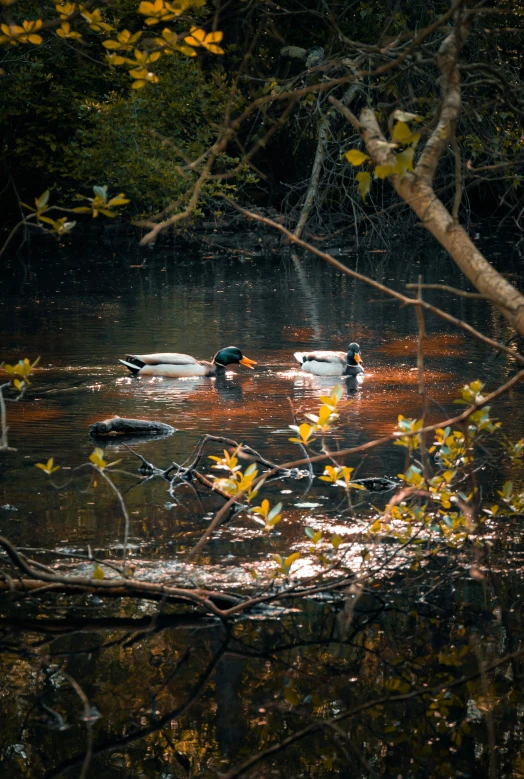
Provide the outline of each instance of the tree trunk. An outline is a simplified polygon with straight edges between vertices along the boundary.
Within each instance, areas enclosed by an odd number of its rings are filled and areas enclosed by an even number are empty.
[[[399,196],[408,204],[419,217],[423,226],[442,244],[477,290],[495,304],[520,335],[524,335],[524,297],[488,261],[472,242],[465,230],[448,211],[433,189],[433,182],[440,158],[453,140],[456,126],[461,110],[461,87],[458,63],[461,50],[468,35],[471,18],[466,9],[455,13],[453,29],[443,41],[438,52],[437,63],[440,71],[441,97],[436,124],[421,153],[414,171],[407,171],[402,177],[393,174],[388,177]],[[340,103],[330,97],[330,101],[359,131],[364,141],[367,151],[375,165],[395,165],[396,157],[393,145],[388,142],[381,130],[373,110],[367,108],[363,109],[358,120]],[[457,181],[458,190],[461,184]]]
[[[423,226],[434,236],[449,253],[463,272],[480,293],[501,309],[502,313],[520,334],[524,336],[524,296],[497,271],[476,247],[462,226],[457,223],[441,201],[436,195],[432,186],[419,172],[418,167],[414,173],[408,172],[401,178],[397,176],[390,176],[390,181],[399,195],[414,211],[419,217]],[[376,164],[394,164],[395,156],[389,147],[372,110],[364,109],[360,116],[361,132],[368,152]]]
[[[324,116],[321,120],[319,128],[317,147],[312,169],[309,186],[299,219],[294,232],[295,237],[300,238],[308,219],[315,198],[317,194],[318,186],[327,144],[329,132],[329,116]]]

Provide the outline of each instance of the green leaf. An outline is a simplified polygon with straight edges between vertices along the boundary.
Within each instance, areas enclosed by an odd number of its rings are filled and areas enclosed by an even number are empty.
[[[370,157],[362,152],[356,149],[352,149],[345,153],[344,155],[350,164],[357,167],[361,165],[364,162],[370,159]]]
[[[107,192],[108,188],[107,185],[101,186],[95,186],[97,185],[93,186],[93,191],[95,195],[99,197],[105,201],[107,201]]]
[[[271,510],[268,515],[268,521],[272,519],[277,515],[279,514],[282,508],[282,503],[280,502],[274,506]]]
[[[368,194],[370,190],[371,184],[371,173],[362,171],[364,172],[360,172],[356,175],[356,179],[358,183],[360,193],[363,201],[365,201]]]
[[[294,706],[298,705],[301,701],[300,696],[289,686],[284,689],[284,696],[287,701]]]
[[[35,200],[36,206],[37,206],[37,210],[41,210],[45,208],[46,207],[49,200],[50,195],[50,191],[48,188],[39,198]]]

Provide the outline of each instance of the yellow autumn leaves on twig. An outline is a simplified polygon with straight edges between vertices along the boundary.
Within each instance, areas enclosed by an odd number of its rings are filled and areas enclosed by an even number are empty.
[[[413,161],[416,146],[420,138],[420,133],[413,132],[409,126],[408,122],[421,122],[423,118],[415,114],[397,110],[393,115],[395,122],[391,136],[392,142],[387,145],[391,151],[401,146],[406,146],[403,150],[395,154],[395,162],[391,164],[378,165],[373,163],[370,156],[357,149],[351,149],[343,155],[353,167],[359,167],[365,163],[374,164],[373,174],[374,178],[383,179],[391,175],[397,175],[402,179],[408,171],[413,171]],[[371,187],[372,175],[370,171],[359,171],[355,176],[362,199],[365,201]]]
[[[224,34],[220,31],[209,32],[198,26],[192,26],[188,31],[178,33],[166,27],[162,32],[162,37],[147,40],[146,50],[137,49],[137,43],[142,35],[142,31],[131,32],[127,29],[117,31],[115,37],[102,41],[102,46],[107,50],[106,59],[111,66],[127,66],[133,82],[132,89],[141,89],[147,84],[156,84],[160,79],[149,67],[164,54],[171,54],[176,51],[186,56],[195,57],[199,48],[216,55],[225,53],[220,44]],[[63,40],[77,41],[83,38],[83,34],[77,28],[85,23],[91,31],[109,33],[114,29],[112,25],[105,22],[99,9],[87,9],[81,4],[73,2],[55,3],[58,19],[41,20],[24,20],[21,25],[9,22],[0,25],[0,44],[28,44],[39,45],[43,43],[43,37],[37,32],[44,28],[56,28],[56,35]],[[144,1],[139,4],[138,13],[146,17],[144,21],[147,26],[175,20],[191,8],[200,8],[205,5],[205,0],[178,0],[172,3],[162,0]],[[125,56],[122,52],[133,52],[133,58]],[[0,0],[3,5],[9,4],[7,0]]]

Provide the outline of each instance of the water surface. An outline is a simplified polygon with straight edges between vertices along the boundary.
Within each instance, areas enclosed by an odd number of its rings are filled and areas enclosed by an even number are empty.
[[[266,255],[241,254],[193,257],[181,251],[148,254],[145,262],[132,251],[84,245],[72,251],[34,250],[28,263],[13,258],[4,269],[0,313],[0,360],[41,357],[32,386],[23,402],[9,405],[10,444],[19,450],[1,461],[0,483],[0,532],[22,546],[81,553],[89,549],[120,558],[124,526],[116,498],[103,483],[91,488],[85,475],[58,492],[34,465],[51,457],[62,467],[53,479],[60,486],[93,450],[88,425],[114,415],[154,419],[173,425],[178,432],[165,439],[132,444],[134,449],[159,467],[186,461],[203,434],[223,435],[253,446],[272,461],[285,462],[303,456],[290,440],[293,417],[318,408],[318,398],[338,382],[301,373],[292,353],[314,348],[345,349],[350,341],[360,342],[366,373],[362,383],[344,381],[344,404],[330,444],[334,448],[353,447],[394,431],[398,415],[421,416],[417,371],[417,324],[415,314],[310,256],[295,257],[286,249]],[[150,634],[134,634],[132,624],[99,620],[157,614],[156,606],[125,603],[106,605],[85,599],[59,604],[43,599],[4,607],[10,626],[16,613],[24,619],[82,618],[82,635],[71,625],[67,637],[45,637],[27,623],[9,670],[3,716],[12,723],[2,748],[13,776],[54,776],[53,767],[84,753],[85,736],[74,692],[48,669],[61,667],[81,681],[103,716],[97,727],[96,744],[109,737],[113,744],[95,765],[99,776],[217,776],[232,758],[244,758],[286,728],[297,728],[296,716],[268,710],[268,700],[312,702],[323,714],[335,714],[355,694],[350,687],[359,678],[361,696],[376,672],[370,659],[335,647],[327,680],[318,681],[314,669],[327,660],[316,638],[336,635],[336,616],[321,604],[311,604],[309,612],[239,626],[233,646],[221,657],[223,634],[216,625],[164,626],[148,615]],[[282,522],[270,537],[244,515],[217,531],[194,567],[183,560],[222,503],[218,496],[183,485],[172,499],[163,480],[137,484],[138,459],[118,441],[109,441],[106,454],[132,475],[114,476],[125,497],[131,520],[130,554],[136,576],[235,588],[251,587],[253,571],[263,578],[274,568],[273,554],[302,550],[308,567],[304,526],[355,538],[355,566],[359,565],[361,526],[344,514],[337,493],[307,478],[268,485],[264,496],[284,504]],[[433,421],[457,414],[456,398],[462,385],[480,377],[490,391],[513,375],[517,366],[434,316],[426,316],[425,382]],[[338,253],[346,264],[400,290],[422,275],[424,282],[466,286],[449,259],[437,249],[412,247],[380,252]],[[130,352],[181,351],[206,359],[231,343],[258,362],[254,372],[239,366],[220,379],[182,379],[132,378],[117,359]],[[389,757],[386,736],[368,731],[362,759],[357,757],[352,774],[345,774],[323,741],[297,769],[297,755],[274,771],[281,776],[409,776],[409,764]],[[427,298],[503,343],[512,336],[502,317],[483,302],[430,291]],[[481,582],[436,593],[435,609],[473,620],[491,627],[491,608]],[[395,618],[379,624],[362,617],[369,646],[383,647],[383,631],[393,631],[402,645],[426,653],[429,635],[412,626],[399,600]],[[395,475],[403,470],[405,454],[399,447],[388,446],[345,460],[362,477]],[[512,530],[503,542],[495,525],[492,537],[503,578],[517,603],[520,534]],[[498,401],[496,411],[508,436],[520,438],[524,413],[521,388]],[[188,714],[168,717],[186,698],[209,662],[212,683]],[[479,765],[486,766],[485,727],[481,721],[476,736]],[[45,705],[77,723],[63,734]],[[506,477],[490,468],[484,472],[483,488]],[[475,766],[475,759],[463,747],[455,765]],[[354,678],[334,673],[343,660],[354,668]],[[498,637],[500,652],[514,645],[502,629]],[[369,513],[380,496],[359,496]],[[90,566],[71,558],[69,569],[89,571]],[[145,732],[162,714],[169,725]],[[458,640],[453,627],[437,641]],[[504,567],[510,546],[514,564],[509,574]],[[508,243],[505,261],[519,260]],[[200,467],[211,475],[211,460]],[[78,759],[69,775],[79,775]]]

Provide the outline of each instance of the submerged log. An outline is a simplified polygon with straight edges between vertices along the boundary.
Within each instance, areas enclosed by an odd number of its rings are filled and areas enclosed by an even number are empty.
[[[115,417],[94,423],[90,427],[90,436],[95,437],[118,436],[130,435],[135,436],[165,436],[173,434],[176,429],[170,425],[158,421],[124,418],[115,415]]]

